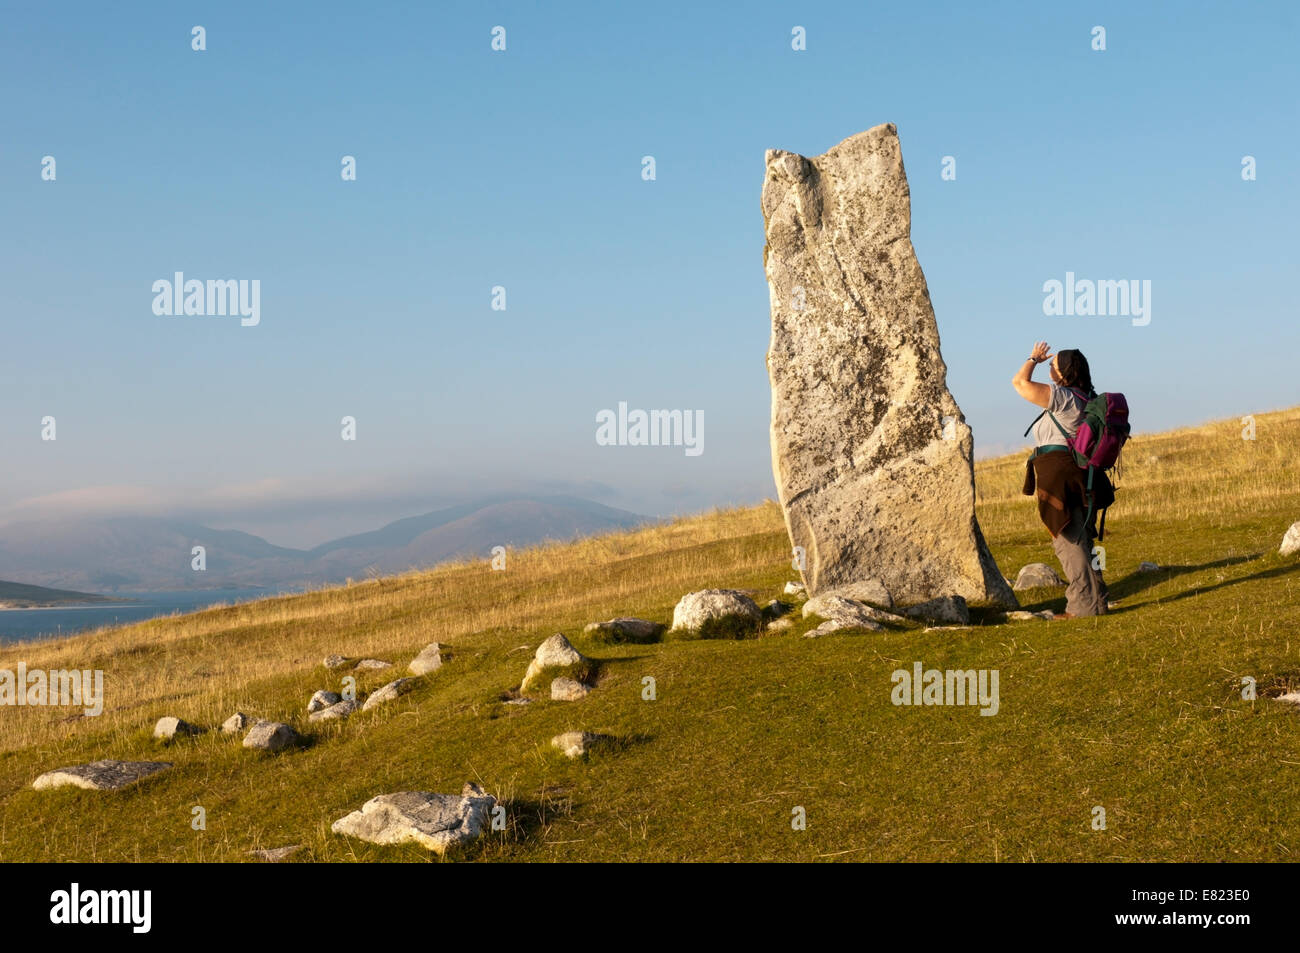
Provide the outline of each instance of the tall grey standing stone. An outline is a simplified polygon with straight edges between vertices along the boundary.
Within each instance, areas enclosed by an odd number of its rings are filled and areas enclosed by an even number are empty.
[[[762,204],[766,235],[764,262],[770,289],[772,333],[767,361],[772,390],[772,447],[774,474],[791,542],[805,551],[804,580],[810,593],[818,594],[875,580],[902,606],[950,594],[1010,607],[1019,605],[990,554],[975,517],[971,431],[946,384],[946,370],[927,286],[910,240],[910,195],[895,126],[887,123],[849,138],[812,160],[783,150],[767,150]]]

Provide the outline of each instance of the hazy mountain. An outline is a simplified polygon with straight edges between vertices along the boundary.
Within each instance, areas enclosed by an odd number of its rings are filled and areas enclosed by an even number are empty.
[[[108,591],[226,588],[330,582],[363,575],[369,570],[390,573],[471,554],[488,558],[493,545],[524,546],[552,539],[560,540],[638,525],[645,517],[573,497],[494,497],[396,521],[373,531],[335,540],[308,551],[279,547],[246,532],[213,529],[186,521],[138,517],[26,521],[0,526],[0,576],[41,586]],[[191,568],[193,546],[205,546],[206,570],[198,573]]]

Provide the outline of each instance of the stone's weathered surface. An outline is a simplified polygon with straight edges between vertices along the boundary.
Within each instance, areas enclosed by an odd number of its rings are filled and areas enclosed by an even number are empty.
[[[337,704],[342,700],[341,696],[337,693],[325,690],[318,690],[312,696],[308,703],[307,710],[309,714],[315,713]]]
[[[585,627],[584,632],[604,641],[616,644],[627,643],[651,643],[657,641],[667,626],[661,623],[630,617],[620,617],[601,622],[591,623]]]
[[[298,733],[288,724],[265,721],[257,721],[243,740],[243,747],[274,752],[282,750],[295,744],[300,740]]]
[[[392,667],[392,663],[384,660],[369,658],[358,661],[354,667],[354,670],[362,671],[375,670],[382,670]]]
[[[834,595],[860,602],[886,608],[891,608],[895,605],[889,592],[879,580],[873,578],[847,584],[822,589],[818,595]]]
[[[253,724],[254,720],[249,716],[241,712],[237,712],[221,724],[220,731],[224,734],[236,734],[245,730]]]
[[[347,657],[341,655],[333,654],[324,658],[323,665],[330,670],[342,668],[347,666],[351,660]]]
[[[471,841],[489,826],[495,798],[482,794],[477,785],[466,785],[467,795],[447,795],[424,792],[402,792],[377,796],[366,802],[361,808],[334,822],[330,828],[333,832],[384,845],[414,842],[440,855],[455,845]]]
[[[858,621],[876,623],[884,622],[903,623],[908,622],[905,617],[878,609],[861,602],[836,595],[823,594],[814,597],[804,604],[802,614],[804,618],[816,615],[828,620],[848,621],[856,625]]]
[[[437,670],[443,665],[442,651],[444,647],[440,643],[434,642],[426,646],[409,664],[408,670],[412,675],[421,676]]]
[[[673,614],[672,629],[676,631],[684,630],[695,631],[711,621],[732,618],[748,623],[752,622],[756,626],[761,622],[762,612],[752,598],[737,590],[712,589],[690,593],[683,597],[676,606]]]
[[[803,578],[812,594],[871,578],[881,582],[896,604],[909,604],[952,593],[1013,608],[1019,607],[987,548],[975,516],[971,432],[948,388],[935,318],[926,284],[910,240],[910,195],[895,127],[888,123],[853,136],[815,159],[769,149],[761,201],[766,233],[764,263],[770,290],[772,333],[767,362],[773,395],[771,433],[774,475],[791,542],[807,554]]]
[[[153,738],[160,740],[170,740],[176,736],[196,735],[201,733],[203,729],[176,717],[170,716],[165,716],[156,723],[153,732]]]
[[[1054,613],[1050,610],[1043,610],[1034,612],[1022,610],[1017,610],[1005,613],[1005,617],[1008,622],[1039,620],[1045,620],[1050,621],[1054,619]]]
[[[1291,525],[1284,536],[1279,549],[1280,555],[1289,555],[1300,552],[1300,520]]]
[[[943,623],[951,623],[964,626],[970,623],[969,609],[963,597],[956,595],[936,598],[917,605],[906,610],[908,617]]]
[[[793,627],[793,620],[787,617],[784,617],[771,621],[766,627],[768,632],[779,632],[788,630]]]
[[[1138,567],[1138,571],[1143,573],[1159,571],[1161,567],[1157,563],[1146,561],[1142,561]]]
[[[611,743],[613,739],[609,736],[601,734],[583,731],[571,731],[556,736],[551,739],[551,745],[560,750],[567,758],[579,758]]]
[[[341,719],[345,718],[359,709],[358,703],[353,699],[346,699],[308,715],[308,722],[320,722]]]
[[[551,682],[550,693],[552,700],[563,701],[574,701],[583,699],[590,693],[591,688],[583,683],[571,678],[561,677],[555,679]]]
[[[799,596],[806,596],[806,586],[801,582],[788,581],[785,585],[783,592],[784,595]]]
[[[303,845],[291,845],[278,848],[250,850],[248,853],[260,861],[270,863],[280,863],[302,849]]]
[[[1053,567],[1045,563],[1036,562],[1028,564],[1021,568],[1013,586],[1013,590],[1020,591],[1035,588],[1061,586],[1066,584]]]
[[[362,711],[368,711],[377,706],[396,699],[416,687],[417,679],[413,678],[400,678],[386,684],[377,690],[368,697],[362,707]]]
[[[521,692],[525,692],[538,682],[546,669],[571,666],[589,660],[574,648],[567,638],[561,633],[555,633],[544,641],[536,651],[527,670],[520,688]]]
[[[114,760],[101,760],[95,762],[56,769],[45,773],[36,778],[32,785],[34,789],[47,789],[69,785],[91,790],[115,790],[126,786],[171,767],[171,762],[130,762]]]

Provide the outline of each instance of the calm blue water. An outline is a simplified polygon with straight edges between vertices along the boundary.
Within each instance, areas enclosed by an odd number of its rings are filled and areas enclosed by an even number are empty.
[[[183,592],[166,592],[112,593],[116,597],[130,602],[104,605],[7,610],[0,611],[0,644],[26,641],[39,638],[72,634],[102,626],[137,622],[178,611],[184,613],[221,603],[231,604],[301,590],[289,589],[235,589]]]

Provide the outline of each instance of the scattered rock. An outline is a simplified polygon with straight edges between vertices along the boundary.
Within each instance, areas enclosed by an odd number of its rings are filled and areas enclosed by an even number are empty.
[[[963,627],[970,623],[969,610],[965,599],[960,594],[932,599],[907,609],[906,612],[909,617],[944,623],[953,623]]]
[[[848,625],[870,624],[862,627],[880,629],[876,623],[884,622],[905,623],[906,618],[839,595],[821,594],[814,597],[805,603],[802,611],[803,617],[818,616],[830,620],[836,620]]]
[[[552,700],[561,701],[574,701],[584,699],[591,691],[590,687],[574,679],[566,677],[562,677],[552,680],[550,692]]]
[[[613,740],[610,736],[583,731],[571,731],[556,736],[551,739],[551,745],[560,750],[567,758],[581,758],[590,752],[608,744]]]
[[[1139,564],[1137,571],[1142,573],[1159,571],[1161,567],[1157,563],[1144,561]]]
[[[243,747],[274,752],[282,750],[298,742],[300,738],[297,732],[288,724],[266,721],[257,721],[243,740]]]
[[[408,670],[412,675],[421,676],[437,670],[442,666],[443,660],[442,652],[443,646],[436,641],[426,646],[409,664]]]
[[[547,668],[566,667],[589,660],[574,648],[563,634],[556,633],[549,637],[538,647],[521,684],[520,691],[525,692],[533,686]]]
[[[784,595],[797,596],[802,596],[806,597],[806,586],[801,582],[788,581],[785,585],[783,592]]]
[[[875,622],[868,619],[854,620],[843,618],[833,618],[825,621],[804,635],[809,638],[816,638],[842,630],[863,629],[870,631],[883,631],[884,627]]]
[[[1012,588],[1017,591],[1035,588],[1062,586],[1066,583],[1050,565],[1040,562],[1026,564],[1020,571]]]
[[[467,785],[465,790],[476,792],[459,796],[419,792],[402,792],[380,795],[369,800],[361,808],[334,822],[331,827],[332,832],[355,837],[368,842],[386,845],[414,842],[442,856],[452,846],[474,840],[488,825],[496,798],[484,795],[478,787]]]
[[[321,722],[346,718],[360,707],[354,699],[344,699],[335,704],[310,714],[308,718],[309,722]]]
[[[645,644],[657,641],[667,627],[662,623],[630,617],[619,617],[602,622],[591,623],[585,627],[584,633],[592,636],[598,640],[614,644],[629,643]]]
[[[236,734],[248,729],[253,723],[253,719],[249,716],[241,712],[237,712],[221,724],[220,730],[223,734]]]
[[[331,691],[323,690],[319,690],[312,695],[306,710],[309,714],[318,712],[339,703],[342,699],[341,695]]]
[[[328,669],[338,669],[347,666],[351,659],[341,655],[333,654],[326,657],[323,661],[323,665]]]
[[[131,762],[115,760],[101,760],[95,762],[56,769],[45,773],[36,778],[32,785],[34,789],[48,789],[69,785],[91,790],[117,790],[171,767],[172,763],[160,762]]]
[[[505,700],[504,705],[520,706],[530,704],[533,700],[524,696],[520,698]]]
[[[790,618],[787,617],[774,620],[767,625],[767,631],[772,632],[784,631],[793,627],[793,622]]]
[[[822,590],[819,594],[834,595],[860,602],[888,608],[895,604],[889,591],[878,579],[870,578],[828,588]]]
[[[380,670],[392,667],[392,663],[387,661],[370,658],[359,660],[353,668],[358,671]]]
[[[1289,555],[1300,552],[1300,520],[1291,525],[1284,536],[1279,551],[1281,555]]]
[[[735,622],[741,626],[752,625],[756,630],[762,619],[762,612],[752,598],[737,590],[712,589],[689,593],[681,599],[674,609],[672,627],[674,631],[701,631],[715,623]]]
[[[821,156],[809,158],[782,150],[767,150],[761,202],[766,238],[764,265],[770,291],[772,330],[767,361],[772,391],[771,438],[774,474],[791,542],[807,552],[803,577],[812,595],[876,574],[898,604],[928,599],[937,591],[1019,608],[989,551],[976,520],[971,431],[947,385],[936,321],[926,283],[910,239],[910,194],[895,125],[884,124],[847,138]]]
[[[414,678],[400,678],[384,685],[369,696],[362,707],[362,711],[367,711],[379,705],[393,700],[410,691],[417,686],[418,680]]]
[[[1005,613],[1005,618],[1007,622],[1029,621],[1037,619],[1051,621],[1054,617],[1054,613],[1050,610],[1033,611],[1019,610]]]
[[[778,600],[772,600],[762,609],[762,613],[764,620],[771,621],[779,618],[789,613],[795,607],[791,604]]]
[[[295,853],[302,849],[303,845],[292,845],[278,848],[250,850],[248,853],[261,861],[269,863],[280,863]]]
[[[177,735],[190,736],[200,734],[202,729],[183,720],[172,716],[167,716],[160,719],[156,724],[153,731],[153,738],[160,740],[170,740]]]

